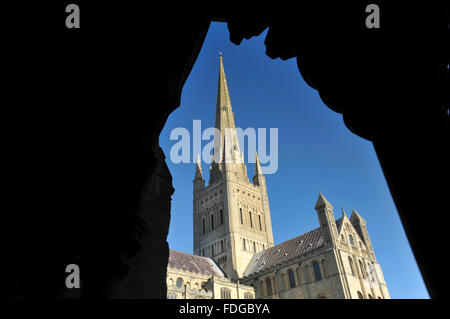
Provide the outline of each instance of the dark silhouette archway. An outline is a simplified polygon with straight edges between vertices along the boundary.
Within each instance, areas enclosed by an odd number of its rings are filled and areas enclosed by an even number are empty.
[[[4,160],[3,172],[4,194],[1,236],[6,263],[2,263],[3,282],[1,287],[3,295],[19,297],[67,297],[64,281],[66,264],[76,262],[83,268],[81,297],[104,298],[120,296],[120,281],[129,274],[129,259],[144,247],[152,252],[148,290],[135,293],[162,299],[166,297],[165,276],[168,252],[166,239],[170,218],[171,177],[158,144],[158,136],[169,114],[179,106],[182,88],[196,60],[211,21],[222,21],[228,24],[231,41],[236,44],[269,28],[266,40],[267,55],[272,58],[297,58],[299,71],[309,85],[317,90],[326,105],[343,116],[345,124],[353,133],[372,141],[413,251],[431,297],[444,296],[447,281],[434,274],[446,274],[445,264],[436,261],[435,251],[445,249],[444,237],[449,219],[447,212],[448,178],[449,95],[449,9],[444,1],[416,6],[401,2],[378,1],[382,14],[380,29],[366,29],[364,22],[366,1],[355,3],[300,3],[294,8],[275,5],[248,10],[238,6],[211,8],[155,8],[150,4],[103,4],[83,3],[81,29],[67,30],[63,23],[65,5],[27,4],[27,10],[23,11],[23,3],[7,7],[9,14],[5,21],[10,31],[6,37],[2,126]],[[26,271],[31,262],[35,273]]]

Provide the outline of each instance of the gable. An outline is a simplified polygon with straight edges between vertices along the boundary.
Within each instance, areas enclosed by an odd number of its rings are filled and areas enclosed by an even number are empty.
[[[339,236],[344,235],[346,241],[349,241],[349,236],[347,235],[351,234],[353,237],[354,242],[355,246],[359,247],[359,242],[361,242],[363,248],[365,248],[365,242],[360,235],[359,231],[356,229],[350,219],[344,214],[342,218],[341,216],[340,227],[338,227],[338,232]]]

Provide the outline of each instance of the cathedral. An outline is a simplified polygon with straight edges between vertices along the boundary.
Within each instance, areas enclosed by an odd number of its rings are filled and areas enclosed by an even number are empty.
[[[247,170],[236,134],[236,128],[224,69],[222,56],[220,56],[219,76],[215,125],[217,129],[214,138],[214,158],[220,158],[211,162],[209,182],[207,186],[203,177],[200,158],[197,163],[193,185],[193,213],[194,255],[170,249],[167,273],[167,299],[251,299],[260,298],[283,299],[313,299],[318,298],[349,299],[386,299],[390,298],[381,268],[376,259],[366,226],[366,222],[355,209],[349,218],[342,207],[342,217],[335,219],[332,206],[321,192],[314,207],[317,214],[319,227],[282,243],[274,245],[266,181],[257,154],[255,160],[255,170],[252,182],[248,179]]]

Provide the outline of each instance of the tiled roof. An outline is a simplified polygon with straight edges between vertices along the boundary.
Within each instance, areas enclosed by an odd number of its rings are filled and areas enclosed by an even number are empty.
[[[260,252],[256,253],[253,257],[244,273],[244,278],[257,272],[263,271],[277,265],[282,264],[316,249],[323,246],[323,240],[322,233],[320,228],[316,228],[316,229],[279,244]]]
[[[169,256],[168,267],[199,273],[206,275],[212,275],[222,277],[226,276],[220,268],[216,264],[211,258],[204,257],[190,254],[174,250],[169,250]]]

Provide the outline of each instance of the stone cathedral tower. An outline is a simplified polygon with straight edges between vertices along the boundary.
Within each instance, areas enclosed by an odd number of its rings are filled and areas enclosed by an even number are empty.
[[[245,271],[254,254],[274,245],[270,213],[265,179],[257,155],[255,161],[255,173],[253,179],[253,183],[249,182],[243,154],[240,149],[230,98],[223,65],[222,56],[220,56],[220,62],[215,125],[216,131],[214,138],[214,159],[210,167],[210,175],[209,186],[205,185],[199,156],[195,172],[193,197],[194,223],[194,254],[213,258],[231,279],[235,280],[243,277]]]
[[[255,154],[255,171],[251,183],[247,175],[247,170],[236,129],[222,58],[220,57],[213,157],[209,170],[209,183],[205,183],[199,153],[193,183],[193,207],[194,255],[170,249],[167,273],[168,298],[240,299],[266,298],[271,299],[309,299],[313,298],[352,299],[386,299],[391,298],[381,268],[376,258],[365,221],[355,209],[348,218],[342,206],[342,217],[336,220],[331,203],[320,192],[314,208],[318,218],[318,227],[274,246],[266,183],[257,154]]]

